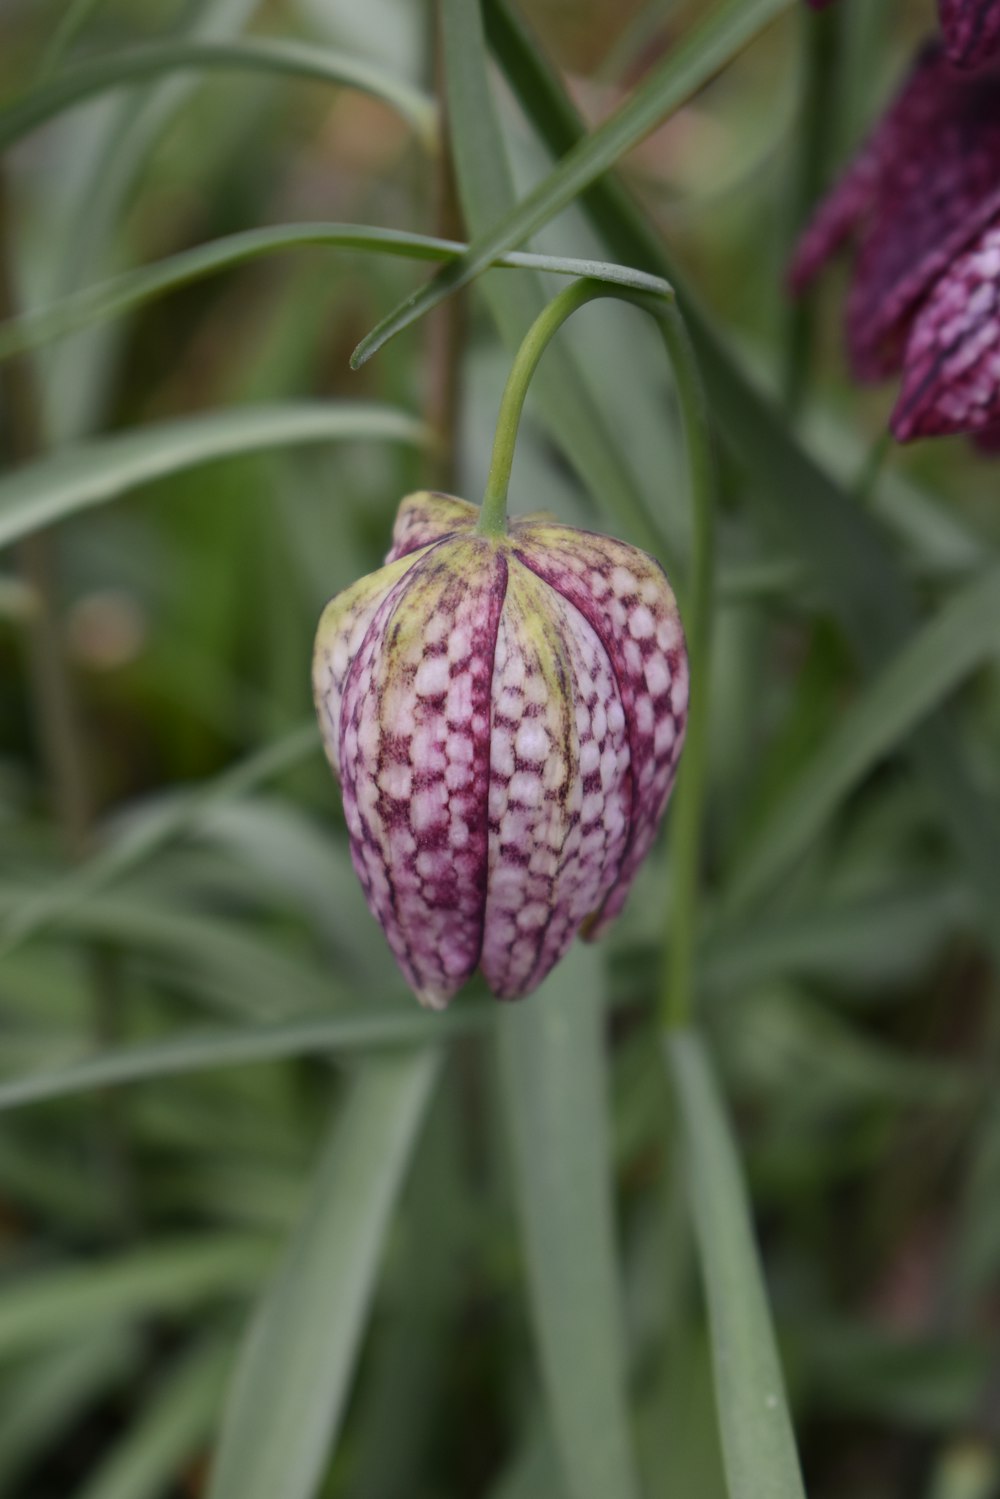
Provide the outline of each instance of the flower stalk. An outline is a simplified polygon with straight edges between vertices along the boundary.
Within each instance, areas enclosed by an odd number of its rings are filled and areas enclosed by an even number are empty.
[[[706,402],[695,355],[682,317],[668,287],[662,297],[581,278],[559,293],[532,324],[515,358],[501,402],[492,458],[477,530],[482,535],[502,535],[506,527],[507,495],[519,423],[529,384],[548,343],[573,313],[596,298],[615,297],[639,307],[657,322],[673,372],[688,459],[693,520],[691,567],[683,614],[692,674],[685,747],[676,793],[672,837],[674,884],[671,936],[667,945],[661,992],[661,1016],[665,1027],[681,1027],[689,1022],[694,1004],[694,960],[698,923],[701,834],[707,769],[708,691],[710,639],[714,578],[714,467]]]

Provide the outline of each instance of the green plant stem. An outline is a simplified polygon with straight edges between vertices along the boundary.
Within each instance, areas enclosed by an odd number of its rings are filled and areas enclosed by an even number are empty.
[[[489,472],[477,530],[482,535],[498,535],[505,533],[508,489],[519,425],[528,387],[547,346],[564,322],[579,308],[607,292],[607,288],[587,279],[581,279],[572,283],[549,302],[528,330],[516,355],[502,396]]]
[[[19,570],[33,597],[34,607],[27,619],[27,649],[30,695],[56,816],[71,860],[79,864],[90,852],[95,808],[87,742],[65,653],[57,600],[53,538],[45,534],[23,537],[18,548]],[[15,464],[29,463],[45,450],[42,405],[31,362],[23,355],[0,370],[0,398],[5,409],[7,448]],[[109,1186],[110,1199],[119,1205],[119,1229],[130,1237],[136,1225],[134,1181],[114,1102],[102,1094],[99,1105],[96,1146],[100,1167]],[[90,952],[94,1035],[99,1048],[119,1039],[121,1008],[120,977],[116,954],[106,947],[96,946]],[[0,173],[0,318],[10,317],[18,311],[11,258],[11,215],[4,178]]]
[[[78,712],[65,659],[55,604],[54,561],[50,538],[38,534],[24,538],[18,546],[18,568],[36,603],[27,621],[26,637],[31,699],[41,748],[46,762],[55,812],[62,826],[67,849],[75,860],[86,855],[92,816],[91,798]],[[0,395],[6,415],[5,430],[7,451],[15,466],[33,461],[43,450],[41,405],[32,367],[22,356],[0,370]],[[0,320],[13,316],[17,309],[10,258],[10,213],[5,180],[0,175]]]
[[[426,339],[426,398],[424,406],[425,420],[437,439],[429,461],[432,486],[449,494],[456,489],[458,435],[461,412],[461,370],[467,320],[467,298],[461,293],[440,306],[428,320]],[[462,239],[464,227],[457,189],[449,131],[442,117],[439,152],[435,162],[434,201],[435,233],[445,240]],[[445,106],[443,95],[443,68],[437,9],[431,17],[430,39],[435,87],[443,116]]]
[[[801,231],[826,183],[837,136],[839,63],[841,48],[841,16],[835,11],[817,13],[803,6],[799,22],[802,35],[801,102],[796,133],[790,197],[789,228],[793,237]],[[813,288],[794,299],[788,317],[783,378],[785,406],[790,416],[796,417],[804,403],[815,341],[817,301]]]
[[[101,0],[69,0],[64,13],[55,27],[38,69],[38,80],[41,81],[50,76],[57,68],[96,8]]]
[[[879,478],[888,459],[893,445],[892,435],[887,429],[873,443],[866,456],[854,488],[854,497],[858,505],[863,508],[868,508],[873,499]]]
[[[477,530],[481,535],[494,536],[505,533],[508,490],[518,428],[528,386],[549,341],[574,312],[594,299],[612,296],[637,306],[653,317],[660,329],[674,376],[690,471],[690,495],[694,518],[691,566],[683,611],[692,680],[685,750],[675,803],[673,835],[674,898],[671,936],[665,964],[661,1002],[662,1022],[670,1029],[687,1024],[692,1011],[700,877],[700,843],[706,772],[709,655],[714,576],[713,534],[714,470],[707,408],[697,363],[685,326],[672,295],[656,296],[582,278],[564,289],[546,307],[528,331],[515,358],[502,398],[491,463]]]

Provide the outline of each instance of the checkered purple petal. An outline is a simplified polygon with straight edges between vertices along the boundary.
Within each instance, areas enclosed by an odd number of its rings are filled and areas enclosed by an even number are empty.
[[[901,443],[917,438],[961,432],[986,432],[1000,421],[1000,218],[983,233],[973,247],[956,259],[936,284],[914,321],[907,344],[901,393],[890,423],[893,433]]]
[[[391,546],[385,560],[389,563],[416,550],[451,535],[468,533],[473,528],[478,517],[478,509],[464,500],[438,492],[420,491],[405,497],[399,507],[393,529]]]

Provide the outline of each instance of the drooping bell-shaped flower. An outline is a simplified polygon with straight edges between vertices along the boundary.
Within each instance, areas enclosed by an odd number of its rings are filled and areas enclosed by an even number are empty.
[[[442,1008],[478,967],[498,998],[522,997],[540,983],[583,926],[595,936],[618,914],[663,816],[684,737],[688,688],[685,642],[673,593],[658,563],[630,545],[539,517],[514,522],[500,537],[476,534],[477,507],[448,496],[420,492],[402,501],[386,565],[333,598],[321,617],[314,655],[314,691],[326,752],[341,782],[352,857],[370,909],[381,924],[402,972],[423,1003]]]
[[[847,310],[847,336],[852,365],[858,380],[877,380],[902,369],[903,393],[890,424],[898,440],[948,432],[983,432],[997,421],[1000,392],[1000,363],[993,354],[1000,330],[993,292],[997,284],[992,255],[1000,213],[1000,69],[993,67],[970,74],[955,70],[936,44],[924,49],[899,95],[840,180],[820,206],[798,243],[789,273],[792,290],[801,291],[842,244],[853,236],[858,246]]]
[[[974,68],[1000,50],[1000,0],[937,0],[945,51],[949,60],[958,67]],[[824,9],[832,0],[807,0],[813,9]]]

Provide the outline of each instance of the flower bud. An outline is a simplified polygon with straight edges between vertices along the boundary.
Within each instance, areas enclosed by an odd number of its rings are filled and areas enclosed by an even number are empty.
[[[453,497],[420,492],[402,501],[386,565],[336,596],[325,609],[317,633],[313,674],[315,699],[327,755],[341,783],[354,867],[405,977],[425,1005],[442,1008],[478,967],[498,998],[518,998],[539,985],[581,928],[596,936],[618,914],[665,811],[682,745],[688,694],[687,653],[674,595],[659,564],[635,547],[538,516],[516,521],[502,537],[475,534],[477,508]]]

